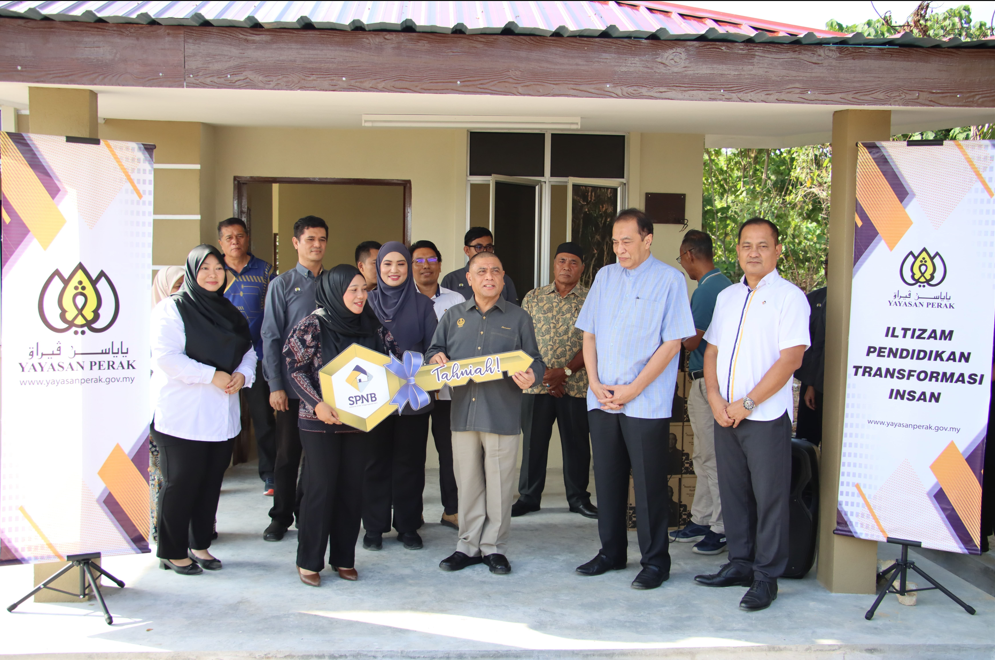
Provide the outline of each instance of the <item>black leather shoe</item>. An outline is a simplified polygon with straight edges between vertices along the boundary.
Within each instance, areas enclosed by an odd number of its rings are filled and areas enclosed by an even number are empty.
[[[212,571],[222,570],[222,562],[216,558],[208,559],[202,559],[196,556],[192,551],[188,550],[188,557],[194,562],[204,569]]]
[[[182,575],[198,575],[203,573],[203,569],[195,562],[185,566],[176,565],[170,560],[160,558],[160,568],[163,570],[171,570]]]
[[[598,511],[596,506],[595,506],[589,502],[578,506],[572,506],[569,508],[570,512],[577,513],[587,518],[594,519],[598,519]]]
[[[378,551],[382,550],[382,534],[372,534],[368,532],[364,535],[363,542],[363,548],[372,551]]]
[[[276,522],[271,522],[271,524],[265,529],[263,537],[265,541],[277,542],[282,540],[288,528]]]
[[[471,557],[461,552],[457,551],[450,556],[440,562],[439,567],[445,571],[459,571],[469,566],[482,563],[482,558],[478,556],[476,557]]]
[[[494,553],[483,557],[483,563],[489,566],[490,572],[496,574],[507,574],[511,572],[511,568],[510,564],[505,556],[501,554]]]
[[[621,570],[626,568],[626,562],[612,562],[606,555],[599,553],[594,559],[580,566],[575,569],[578,574],[589,576],[594,576],[601,575],[611,570]]]
[[[753,575],[752,571],[745,572],[731,563],[727,563],[721,567],[717,574],[697,575],[694,579],[696,583],[706,586],[714,587],[749,586],[753,585]]]
[[[747,611],[758,611],[768,608],[777,597],[777,586],[776,582],[771,582],[755,580],[740,602],[740,608]]]
[[[531,505],[520,500],[519,500],[512,504],[511,515],[513,517],[519,517],[531,512],[540,511],[540,505]]]
[[[645,566],[636,577],[631,584],[631,588],[641,590],[654,589],[660,587],[663,583],[669,579],[669,573],[665,573],[662,569],[654,566]]]
[[[415,531],[409,531],[411,532],[398,533],[397,540],[403,544],[404,548],[411,550],[423,549],[423,542],[419,534]]]

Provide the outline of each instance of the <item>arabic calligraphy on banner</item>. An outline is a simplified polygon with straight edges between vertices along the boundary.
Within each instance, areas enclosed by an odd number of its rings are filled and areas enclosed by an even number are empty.
[[[527,370],[534,361],[523,350],[462,360],[452,360],[443,365],[433,364],[424,365],[424,355],[414,352],[404,352],[403,361],[355,344],[342,352],[322,368],[319,374],[323,400],[333,408],[344,423],[364,431],[370,430],[399,408],[406,406],[416,411],[428,405],[431,399],[429,392],[441,389],[444,385],[459,386],[471,382],[485,382],[502,379],[514,373]]]

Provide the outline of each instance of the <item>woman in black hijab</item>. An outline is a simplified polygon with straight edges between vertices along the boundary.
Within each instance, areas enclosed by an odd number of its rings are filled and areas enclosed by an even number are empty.
[[[209,553],[223,476],[231,460],[233,438],[241,432],[238,390],[253,385],[256,359],[246,318],[223,295],[225,273],[222,254],[210,244],[195,247],[187,257],[182,287],[153,310],[151,326],[153,418],[150,433],[159,450],[159,463],[163,481],[158,500],[158,554],[161,568],[189,576],[222,568],[222,563]]]
[[[365,279],[354,266],[342,264],[320,274],[316,284],[316,311],[303,319],[294,327],[284,346],[291,386],[300,398],[299,429],[305,456],[302,480],[303,497],[300,507],[297,564],[300,580],[310,586],[320,586],[320,572],[324,567],[324,553],[329,544],[329,562],[343,579],[356,580],[355,548],[360,526],[363,478],[369,443],[383,433],[381,425],[366,433],[342,424],[332,407],[322,400],[319,376],[320,369],[353,343],[385,354],[394,347],[394,340],[366,305],[367,296]]]
[[[426,449],[430,414],[433,403],[416,411],[405,405],[398,416],[393,416],[381,423],[390,431],[372,443],[364,488],[363,521],[366,532],[363,542],[364,549],[382,550],[382,535],[391,529],[391,511],[393,507],[393,526],[398,533],[397,539],[408,549],[422,549],[422,540],[417,531],[423,523],[423,493],[425,482]],[[378,286],[368,294],[371,306],[377,317],[392,334],[397,344],[393,354],[400,360],[406,350],[424,354],[429,347],[438,322],[432,299],[418,292],[411,275],[411,255],[402,243],[392,241],[383,245],[378,252],[377,263]]]

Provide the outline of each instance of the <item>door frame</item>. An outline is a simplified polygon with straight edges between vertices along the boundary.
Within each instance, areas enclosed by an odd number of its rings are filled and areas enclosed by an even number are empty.
[[[263,176],[233,176],[233,216],[244,221],[251,235],[251,219],[248,215],[248,185],[255,183],[270,183],[340,185],[398,186],[403,188],[403,235],[405,245],[411,244],[412,188],[412,180],[390,179],[325,178],[319,177],[285,177]]]
[[[544,183],[541,178],[513,177],[502,175],[491,175],[490,180],[489,221],[489,227],[496,245],[499,237],[495,234],[495,218],[496,184],[503,183],[534,188],[535,193],[534,228],[534,244],[533,289],[542,286],[540,275],[544,266],[548,271],[548,256],[540,253],[541,239],[545,235],[548,241],[548,223],[543,223],[543,193]]]

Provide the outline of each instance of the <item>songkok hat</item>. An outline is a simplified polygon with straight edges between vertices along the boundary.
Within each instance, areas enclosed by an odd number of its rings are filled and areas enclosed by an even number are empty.
[[[565,242],[560,244],[557,248],[554,256],[564,253],[573,255],[578,257],[581,260],[582,264],[585,260],[581,247],[573,242]]]

